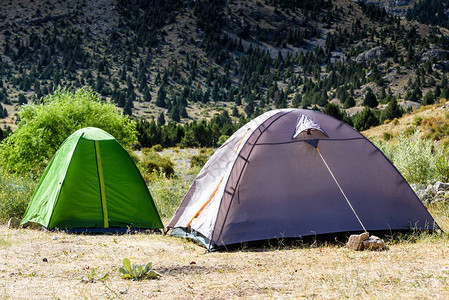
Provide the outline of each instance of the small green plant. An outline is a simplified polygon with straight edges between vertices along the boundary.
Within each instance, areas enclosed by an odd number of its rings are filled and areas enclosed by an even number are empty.
[[[96,268],[91,268],[90,271],[90,273],[85,276],[81,279],[82,282],[87,283],[94,283],[98,281],[103,281],[109,278],[109,273],[107,273],[101,277],[99,279],[99,275]]]
[[[131,264],[129,260],[130,259],[124,258],[123,262],[123,266],[119,268],[119,272],[121,273],[120,277],[127,279],[137,280],[154,279],[158,278],[162,275],[152,269],[152,263],[150,262],[146,264]]]
[[[423,120],[424,119],[420,116],[415,116],[413,122],[411,123],[415,126],[421,125],[421,124]]]
[[[159,152],[163,151],[163,147],[159,144],[157,144],[153,146],[152,149],[157,152]]]
[[[384,132],[383,135],[383,139],[387,141],[388,141],[393,137],[392,133],[388,132]]]

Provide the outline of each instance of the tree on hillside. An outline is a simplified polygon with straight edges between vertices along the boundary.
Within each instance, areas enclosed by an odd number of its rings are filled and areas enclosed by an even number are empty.
[[[430,89],[425,95],[423,101],[422,100],[422,105],[427,105],[434,104],[435,102],[435,97],[432,91]]]
[[[42,104],[31,104],[22,106],[19,112],[20,121],[17,129],[2,142],[0,149],[0,163],[7,171],[22,173],[33,172],[33,176],[41,173],[53,155],[66,138],[76,130],[86,127],[95,127],[103,129],[115,137],[125,146],[137,142],[136,131],[136,125],[115,106],[109,103],[101,102],[97,94],[91,91],[81,89],[74,92],[67,89],[57,89],[54,93],[44,98]]]
[[[160,112],[160,114],[158,116],[157,120],[157,124],[158,126],[162,126],[165,125],[166,120],[165,122],[164,112]]]
[[[403,109],[399,106],[397,101],[396,98],[393,98],[387,105],[381,114],[381,122],[383,122],[386,120],[392,120],[395,118],[400,118],[403,114]]]
[[[328,102],[326,105],[322,111],[322,112],[339,120],[343,120],[344,116],[344,114],[336,104]]]
[[[376,97],[372,91],[373,90],[369,89],[368,90],[365,95],[365,97],[363,103],[364,106],[369,106],[367,107],[373,108],[378,106],[378,101]]]
[[[379,125],[379,120],[375,114],[374,114],[373,110],[368,107],[365,107],[361,112],[353,116],[354,128],[360,131],[366,130],[370,128],[371,127]]]
[[[340,108],[335,104],[329,102],[324,108],[322,112],[326,114],[344,122],[350,125],[351,127],[353,124],[353,123],[351,119],[344,110],[340,110]]]
[[[155,104],[155,105],[160,107],[165,108],[167,104],[166,103],[166,93],[165,86],[166,85],[162,84],[159,89],[157,94],[157,98]]]

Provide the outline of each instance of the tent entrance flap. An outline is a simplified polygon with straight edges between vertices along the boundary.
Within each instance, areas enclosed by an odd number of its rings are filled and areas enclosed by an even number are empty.
[[[355,216],[365,232],[367,232],[366,228],[365,227],[357,214],[349,200],[338,182],[330,168],[322,155],[318,148],[316,146],[317,151],[319,155],[329,172],[336,184],[340,190],[345,199]]]
[[[102,207],[104,228],[109,228],[109,224],[107,207],[105,191],[105,187],[103,171],[99,142],[96,139],[94,142],[97,167],[98,176],[99,180],[100,188],[100,194]]]

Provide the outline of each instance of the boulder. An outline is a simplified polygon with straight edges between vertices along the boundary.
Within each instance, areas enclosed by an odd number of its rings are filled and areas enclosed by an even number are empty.
[[[373,48],[358,55],[355,60],[358,63],[368,62],[373,60],[377,58],[384,58],[386,57],[388,53],[383,47],[379,46]]]
[[[346,245],[347,248],[354,250],[362,250],[363,248],[363,242],[370,237],[368,232],[364,232],[364,233],[357,235],[351,235]]]
[[[19,220],[16,218],[13,217],[9,219],[8,224],[8,228],[11,228],[16,229],[20,227],[20,220]]]
[[[441,49],[442,48],[436,47],[432,47],[432,48],[422,54],[421,61],[424,62],[430,61],[433,58],[437,60],[446,60],[449,56],[449,51]]]
[[[387,250],[387,247],[384,241],[378,237],[374,235],[363,241],[363,249],[366,250],[376,250],[380,251],[383,250]]]
[[[449,184],[447,183],[445,183],[438,181],[433,185],[433,192],[436,194],[443,191],[448,191],[449,189]]]

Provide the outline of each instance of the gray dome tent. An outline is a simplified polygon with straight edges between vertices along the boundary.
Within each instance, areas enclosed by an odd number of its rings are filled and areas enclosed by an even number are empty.
[[[322,234],[345,232],[416,229],[432,229],[438,226],[406,181],[383,153],[361,134],[345,123],[319,112],[299,109],[285,109],[270,111],[249,122],[230,137],[212,156],[195,179],[168,226],[172,231],[172,235],[192,238],[211,250],[221,246],[268,239],[291,238]]]

